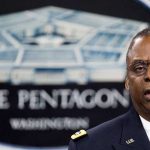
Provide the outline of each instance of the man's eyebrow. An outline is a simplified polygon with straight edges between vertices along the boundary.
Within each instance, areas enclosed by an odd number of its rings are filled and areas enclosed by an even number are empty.
[[[132,63],[139,62],[143,62],[145,61],[140,59],[136,59],[132,61]]]
[[[136,59],[132,61],[131,64],[128,65],[131,66],[139,63],[143,64],[147,62],[146,60]]]
[[[145,60],[140,59],[136,59],[132,61],[134,62],[132,63],[139,62],[148,62]]]

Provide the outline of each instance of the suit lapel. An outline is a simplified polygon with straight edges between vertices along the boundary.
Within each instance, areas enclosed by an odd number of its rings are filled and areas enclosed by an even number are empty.
[[[114,146],[116,150],[134,150],[150,150],[150,143],[147,136],[145,131],[143,127],[140,119],[138,115],[133,108],[132,110],[130,110],[123,123],[122,132],[120,142],[119,144],[115,144]]]

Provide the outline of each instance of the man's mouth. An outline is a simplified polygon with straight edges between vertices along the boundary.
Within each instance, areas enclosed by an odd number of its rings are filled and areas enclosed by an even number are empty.
[[[149,101],[150,101],[150,89],[146,89],[144,92],[144,98]]]

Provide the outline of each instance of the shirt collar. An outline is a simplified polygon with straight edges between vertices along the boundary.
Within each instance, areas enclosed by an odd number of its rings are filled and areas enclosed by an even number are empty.
[[[141,116],[140,117],[141,121],[143,126],[146,131],[150,131],[150,122],[145,119]]]

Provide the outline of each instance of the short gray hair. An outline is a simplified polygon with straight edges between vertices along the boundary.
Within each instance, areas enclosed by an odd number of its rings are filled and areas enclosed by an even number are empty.
[[[126,56],[126,62],[128,57],[129,52],[132,48],[132,47],[134,44],[136,39],[140,37],[149,36],[150,36],[150,26],[138,32],[132,39],[129,45],[128,50]]]

